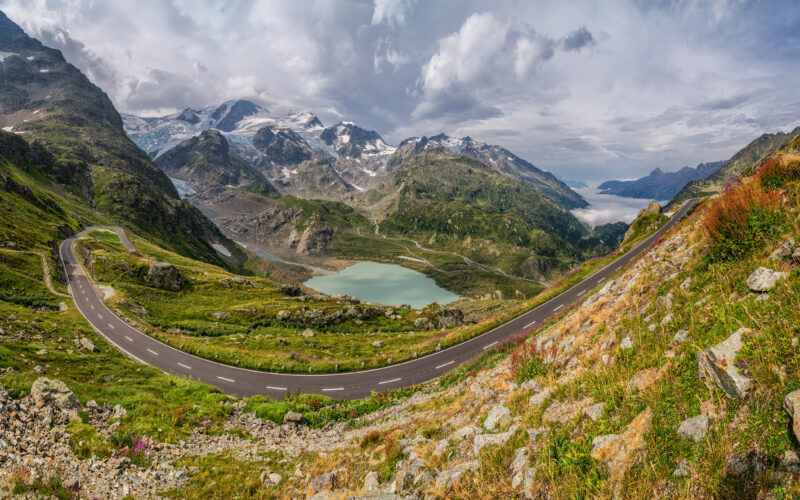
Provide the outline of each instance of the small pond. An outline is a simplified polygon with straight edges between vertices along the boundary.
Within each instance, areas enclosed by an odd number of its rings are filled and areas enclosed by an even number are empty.
[[[413,308],[421,308],[434,301],[442,304],[446,304],[458,300],[459,296],[440,287],[430,278],[421,273],[396,265],[368,262],[359,262],[336,273],[313,277],[303,284],[324,294],[347,294],[366,302],[372,302],[384,305],[395,305],[408,304]]]

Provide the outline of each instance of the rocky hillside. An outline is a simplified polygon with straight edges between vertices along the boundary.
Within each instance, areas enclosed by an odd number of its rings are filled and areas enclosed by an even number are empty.
[[[679,203],[693,197],[704,196],[720,192],[727,182],[740,176],[766,156],[788,145],[800,132],[800,126],[790,132],[784,133],[764,134],[754,140],[728,160],[714,173],[707,178],[689,183],[675,195],[672,203]]]
[[[526,184],[540,194],[567,209],[583,208],[589,205],[583,198],[564,183],[548,172],[542,171],[530,163],[518,157],[506,149],[496,145],[491,145],[465,137],[460,139],[452,138],[444,134],[440,134],[430,137],[415,137],[407,139],[401,143],[397,150],[398,158],[393,159],[391,163],[396,164],[401,160],[418,153],[428,148],[444,148],[454,153],[483,162],[496,172]]]
[[[705,179],[717,171],[725,162],[714,162],[702,163],[693,168],[686,166],[674,172],[664,172],[657,168],[651,171],[649,175],[632,181],[606,181],[598,186],[602,193],[626,197],[659,200],[670,200],[687,184],[692,181]]]
[[[13,132],[49,155],[40,171],[58,185],[58,189],[80,198],[79,202],[87,209],[94,209],[121,225],[134,228],[183,253],[214,262],[223,263],[209,243],[229,244],[213,224],[189,204],[182,202],[169,179],[125,134],[120,117],[105,93],[90,82],[78,69],[66,62],[59,51],[46,47],[26,34],[0,12],[0,43],[2,82],[0,86],[0,126],[6,133]]]
[[[595,240],[584,249],[580,243],[590,236],[590,231],[568,212],[527,185],[497,172],[484,163],[452,152],[444,148],[424,148],[393,165],[390,175],[367,197],[380,218],[380,230],[388,235],[409,238],[427,246],[452,250],[481,263],[497,265],[511,273],[529,278],[545,280],[565,270],[584,257],[607,253],[612,249]],[[405,145],[399,149],[398,155],[406,155]]]
[[[199,191],[217,187],[241,187],[247,190],[269,195],[277,194],[276,190],[262,174],[256,170],[247,162],[233,154],[225,137],[219,132],[213,129],[208,129],[197,136],[183,141],[156,159],[156,164],[169,176],[187,182]]]

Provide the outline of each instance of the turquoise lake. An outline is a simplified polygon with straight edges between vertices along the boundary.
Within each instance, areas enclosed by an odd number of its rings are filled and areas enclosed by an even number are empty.
[[[437,286],[434,280],[421,273],[396,265],[368,262],[360,262],[333,274],[314,277],[306,281],[305,285],[325,294],[347,294],[366,302],[373,302],[385,305],[396,305],[407,304],[414,308],[421,308],[434,301],[440,304],[445,304],[458,300],[459,296]]]

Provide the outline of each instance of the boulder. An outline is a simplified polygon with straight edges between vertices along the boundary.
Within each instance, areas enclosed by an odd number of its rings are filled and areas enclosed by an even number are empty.
[[[794,238],[789,238],[782,243],[770,254],[769,259],[771,261],[778,261],[783,259],[792,255],[792,249],[795,243]]]
[[[736,355],[743,346],[742,335],[751,332],[745,328],[740,328],[724,341],[703,351],[698,351],[696,355],[699,373],[702,378],[713,381],[730,399],[743,398],[752,386],[752,381],[741,373],[734,363]]]
[[[67,410],[81,410],[83,406],[71,390],[61,381],[57,379],[49,379],[44,377],[40,377],[33,383],[30,393],[32,397],[40,397],[59,408]]]
[[[480,462],[476,460],[465,462],[457,465],[449,469],[443,470],[438,476],[436,482],[436,486],[443,489],[457,481],[462,475],[468,471],[474,471],[478,470],[480,466]]]
[[[748,278],[747,283],[748,289],[754,292],[766,292],[775,287],[778,281],[786,277],[788,273],[775,271],[764,267],[758,267]]]
[[[230,313],[223,311],[219,312],[212,313],[212,315],[215,319],[220,320],[225,320],[230,318]]]
[[[511,424],[511,414],[509,409],[505,406],[497,405],[490,410],[484,422],[484,428],[489,431],[493,430],[497,427],[502,428]]]
[[[514,458],[511,463],[511,467],[512,481],[511,486],[515,489],[519,488],[522,484],[524,479],[524,472],[528,464],[529,450],[525,447],[520,447],[515,450]]]
[[[279,321],[284,321],[288,320],[291,316],[291,312],[287,310],[279,310],[276,315],[276,319]]]
[[[319,493],[323,491],[330,491],[335,488],[336,472],[330,472],[319,475],[311,479],[309,482],[307,490],[307,496],[311,496]]]
[[[80,348],[90,352],[98,352],[98,348],[86,337],[80,337],[79,342]]]
[[[678,430],[678,434],[685,438],[695,440],[693,441],[698,442],[705,438],[708,430],[708,425],[709,421],[707,417],[703,415],[702,415],[684,420],[680,425]]]
[[[618,435],[608,435],[596,437],[592,444],[591,457],[603,464],[607,471],[609,481],[614,484],[619,484],[625,474],[645,450],[647,444],[645,438],[652,425],[652,410],[648,408],[633,419],[624,431]]]
[[[370,471],[365,475],[363,490],[366,491],[378,491],[380,488],[380,484],[379,480],[378,475],[375,471]]]
[[[509,440],[518,429],[519,428],[515,425],[505,432],[496,434],[479,434],[474,437],[473,442],[473,451],[476,457],[478,455],[481,449],[487,446],[495,444],[499,445],[504,443]]]
[[[377,348],[379,349],[384,347],[385,345],[386,344],[382,341],[375,341],[371,343],[372,347]]]
[[[552,394],[552,390],[546,387],[541,391],[535,394],[529,398],[529,404],[537,408],[541,406],[548,397]]]
[[[435,313],[434,319],[439,329],[452,328],[464,325],[464,316],[463,312],[457,308],[443,308]]]
[[[563,425],[571,421],[577,416],[586,408],[592,405],[595,401],[590,397],[579,400],[570,400],[562,402],[554,402],[542,413],[542,421],[546,423],[556,423]]]
[[[421,329],[430,329],[432,326],[430,319],[426,317],[419,317],[414,320],[413,326],[414,324],[414,328]]]
[[[313,330],[309,329],[305,329],[301,334],[303,337],[308,338],[314,337],[314,333]]]
[[[593,421],[597,421],[602,416],[605,404],[601,402],[588,407],[583,409],[583,414]]]
[[[304,420],[302,414],[292,411],[288,411],[283,418],[283,424],[301,424]]]
[[[800,390],[796,390],[786,395],[783,405],[784,409],[789,415],[792,420],[792,429],[795,436],[800,441]]]
[[[188,282],[184,275],[170,263],[156,260],[150,263],[148,274],[145,277],[145,281],[150,285],[157,288],[172,291],[180,291]]]
[[[620,343],[619,347],[624,350],[631,349],[633,346],[633,342],[631,338],[632,337],[627,336],[625,337],[624,337]]]

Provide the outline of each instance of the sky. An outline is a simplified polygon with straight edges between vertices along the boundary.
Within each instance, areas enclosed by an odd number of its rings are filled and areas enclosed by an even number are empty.
[[[224,1],[198,0],[0,0],[0,8],[31,35],[56,48],[107,92],[120,111],[149,116],[211,105],[232,98],[248,98],[278,113],[314,111],[327,125],[348,119],[396,144],[408,137],[441,133],[497,144],[564,179],[595,181],[641,177],[657,166],[666,171],[728,158],[760,134],[788,130],[800,123],[800,9],[794,1],[697,0],[534,1],[412,0]]]

